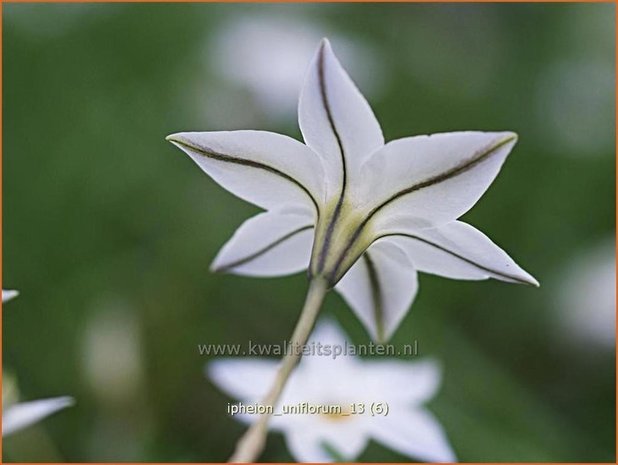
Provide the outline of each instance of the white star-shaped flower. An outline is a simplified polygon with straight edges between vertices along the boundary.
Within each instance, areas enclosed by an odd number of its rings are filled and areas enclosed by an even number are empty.
[[[73,398],[66,396],[51,398],[19,403],[7,402],[8,397],[3,391],[2,420],[2,436],[7,436],[25,428],[51,415],[56,412],[74,404]],[[2,304],[18,296],[18,292],[14,290],[2,290]]]
[[[183,150],[213,179],[235,195],[266,210],[245,222],[222,249],[213,263],[214,270],[253,276],[278,276],[308,269],[310,276],[324,279],[344,297],[375,339],[383,341],[391,336],[409,308],[417,292],[417,271],[458,279],[476,280],[493,278],[508,282],[538,285],[537,281],[480,231],[457,219],[475,204],[495,178],[518,137],[513,132],[456,132],[410,137],[385,143],[381,129],[370,107],[336,58],[328,42],[323,40],[311,64],[300,96],[299,123],[306,144],[283,135],[263,131],[185,132],[167,136],[169,140]]]
[[[328,451],[330,447],[345,461],[352,461],[361,454],[371,438],[400,453],[418,460],[434,462],[454,462],[455,456],[441,426],[430,411],[422,405],[435,396],[440,384],[440,371],[436,362],[430,360],[411,362],[399,360],[368,360],[348,355],[335,358],[325,355],[327,348],[344,347],[346,338],[335,323],[320,322],[313,334],[308,347],[318,343],[323,345],[323,355],[305,355],[291,376],[275,411],[282,414],[285,405],[290,413],[294,406],[303,409],[304,404],[316,409],[313,414],[291,413],[272,416],[270,429],[284,434],[290,452],[298,462],[329,462],[335,459]],[[248,406],[259,402],[273,380],[278,366],[276,361],[261,359],[223,359],[212,362],[208,367],[208,373],[213,382],[230,395]],[[388,414],[371,415],[371,404],[388,405]],[[237,418],[252,423],[259,415],[243,414]]]

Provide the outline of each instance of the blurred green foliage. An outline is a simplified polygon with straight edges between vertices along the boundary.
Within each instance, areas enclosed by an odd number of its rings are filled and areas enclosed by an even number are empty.
[[[77,398],[77,405],[4,442],[4,461],[225,461],[244,427],[224,414],[228,399],[203,376],[206,359],[197,353],[198,343],[277,343],[290,334],[307,287],[304,274],[272,280],[210,274],[207,265],[239,224],[258,210],[220,188],[163,137],[178,130],[254,128],[272,130],[300,138],[294,113],[270,117],[249,90],[222,75],[216,65],[217,37],[238,18],[295,21],[313,26],[319,36],[344,37],[359,48],[370,47],[375,59],[360,65],[378,90],[367,93],[388,140],[413,134],[469,129],[516,130],[521,139],[494,185],[465,219],[483,230],[542,282],[540,290],[497,282],[460,282],[422,274],[420,294],[392,342],[400,345],[418,339],[421,354],[437,357],[445,367],[443,389],[430,406],[444,425],[461,461],[615,461],[615,361],[613,351],[559,337],[561,273],[577,253],[614,236],[614,4],[506,5],[320,4],[316,5],[162,4],[4,5],[3,285],[22,292],[4,311],[4,366],[17,376],[23,399],[69,394]],[[368,342],[367,334],[337,294],[328,297],[323,313],[333,314],[356,343]],[[407,460],[373,442],[358,460],[401,461]],[[281,437],[271,434],[264,460],[291,460]]]

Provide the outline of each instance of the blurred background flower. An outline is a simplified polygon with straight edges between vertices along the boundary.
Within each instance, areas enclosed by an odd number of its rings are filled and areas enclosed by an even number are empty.
[[[576,251],[576,254],[559,274],[560,290],[554,309],[557,324],[566,343],[573,349],[595,353],[602,350],[613,352],[615,348],[616,278],[615,245],[614,238],[609,238],[583,251]]]
[[[144,361],[142,355],[142,345],[140,323],[133,308],[119,296],[103,295],[93,306],[93,312],[82,334],[83,340],[79,352],[83,358],[81,370],[97,405],[100,410],[95,421],[89,442],[91,456],[100,458],[106,461],[139,460],[143,453],[144,420],[148,417],[147,408],[148,387],[144,382]],[[113,442],[119,446],[111,449],[105,445]]]
[[[283,433],[289,451],[297,461],[305,463],[355,460],[365,448],[371,438],[413,459],[435,462],[455,462],[456,457],[438,420],[424,405],[440,389],[441,375],[439,364],[433,359],[411,362],[398,361],[387,358],[374,361],[364,361],[348,352],[333,356],[337,350],[343,351],[348,338],[334,321],[324,318],[317,323],[307,343],[307,348],[323,347],[317,352],[303,357],[288,382],[269,422],[269,429]],[[236,359],[220,358],[207,365],[208,376],[220,389],[240,402],[239,409],[261,402],[275,379],[279,361],[252,358]],[[253,424],[260,416],[241,412],[235,419]],[[305,413],[314,409],[319,413]]]
[[[321,350],[304,357],[290,377],[279,402],[274,407],[269,429],[283,433],[289,451],[298,462],[331,462],[356,460],[371,438],[409,457],[430,462],[455,462],[456,458],[438,420],[424,405],[440,388],[441,375],[438,363],[433,360],[406,362],[388,359],[367,361],[346,353],[334,357],[335,350],[343,350],[348,339],[334,321],[322,318],[317,324],[307,343],[307,348],[323,346]],[[208,377],[223,391],[241,401],[239,408],[261,402],[275,379],[279,361],[252,358],[236,359],[220,358],[207,366]],[[251,423],[260,417],[242,412],[235,419]],[[313,408],[322,413],[302,413]]]
[[[214,40],[208,40],[204,53],[206,70],[214,70],[222,80],[240,87],[237,91],[247,90],[265,116],[272,119],[294,118],[301,87],[310,61],[320,40],[327,34],[337,44],[338,52],[344,62],[349,65],[350,73],[358,72],[356,80],[365,92],[376,94],[376,88],[384,84],[379,59],[370,42],[350,39],[343,31],[334,33],[317,19],[303,18],[300,14],[275,17],[265,15],[245,14],[227,20],[218,25]]]
[[[57,397],[19,402],[19,391],[15,376],[8,372],[3,370],[2,397],[2,437],[6,437],[11,435],[33,425],[47,417],[74,404],[74,400],[68,396]],[[2,289],[2,305],[18,296],[19,292],[15,290],[6,290]]]
[[[21,397],[33,399],[70,391],[80,404],[4,441],[4,461],[72,460],[225,461],[244,427],[224,415],[228,398],[204,379],[197,343],[278,343],[291,332],[307,286],[305,275],[263,280],[210,274],[207,269],[217,251],[239,224],[258,210],[224,192],[163,139],[175,131],[259,128],[300,137],[294,113],[298,97],[284,81],[291,48],[327,36],[342,49],[341,59],[371,102],[388,140],[412,134],[468,129],[515,130],[521,137],[505,169],[479,204],[463,218],[505,245],[544,285],[536,290],[496,282],[470,283],[420,276],[421,289],[412,312],[395,335],[394,345],[418,340],[420,355],[434,355],[444,362],[444,388],[431,403],[461,461],[613,461],[615,452],[615,357],[608,344],[564,345],[563,328],[578,296],[562,297],[567,270],[574,262],[615,233],[614,88],[614,4],[480,4],[325,4],[321,5],[173,4],[80,5],[10,4],[3,6],[3,199],[4,279],[19,284],[22,295],[4,317],[4,365],[19,375]],[[335,315],[353,342],[366,343],[369,338],[339,296],[331,295],[323,312]],[[373,441],[357,459],[364,461],[406,461],[405,457]],[[270,461],[292,461],[281,437],[270,437],[263,459]],[[237,75],[240,59],[264,68],[251,77]],[[610,309],[596,318],[610,328],[614,323]],[[302,78],[308,59],[289,67]],[[601,309],[611,298],[600,295],[591,301]],[[612,242],[600,254],[613,263]],[[266,79],[270,98],[260,92],[259,79]]]

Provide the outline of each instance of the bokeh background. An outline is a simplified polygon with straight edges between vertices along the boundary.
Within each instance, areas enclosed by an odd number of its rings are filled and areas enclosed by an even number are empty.
[[[405,5],[337,4],[323,5],[153,4],[3,5],[3,286],[22,291],[3,314],[3,357],[5,380],[17,383],[22,400],[66,394],[76,397],[78,405],[4,441],[4,461],[225,461],[244,427],[224,414],[229,399],[203,376],[207,358],[198,355],[197,343],[278,343],[290,334],[308,286],[304,274],[274,280],[210,274],[207,265],[241,222],[258,211],[220,188],[163,137],[178,130],[267,129],[300,138],[295,112],[301,78],[320,37],[327,36],[373,106],[388,140],[408,135],[466,129],[515,130],[521,139],[494,185],[465,219],[487,233],[542,282],[540,290],[497,282],[460,282],[422,274],[420,295],[393,340],[396,345],[418,340],[420,353],[441,359],[444,369],[443,389],[428,406],[440,418],[461,461],[615,461],[615,313],[614,6],[610,4],[531,5]],[[369,342],[365,331],[338,295],[330,295],[323,312],[334,316],[356,344]],[[371,443],[360,461],[407,461],[377,443]],[[271,434],[264,460],[291,461],[281,436]]]

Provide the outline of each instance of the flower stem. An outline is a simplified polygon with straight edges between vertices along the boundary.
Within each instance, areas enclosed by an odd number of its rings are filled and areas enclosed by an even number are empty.
[[[314,277],[311,281],[304,305],[290,341],[292,349],[285,355],[277,372],[274,382],[269,391],[262,401],[262,405],[275,407],[288,380],[295,366],[300,359],[301,352],[298,348],[306,343],[320,310],[323,300],[328,289],[327,281],[320,277]],[[237,442],[235,451],[228,462],[239,463],[255,462],[265,446],[269,420],[272,414],[266,413],[260,416]]]

